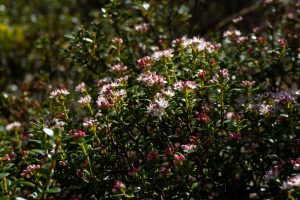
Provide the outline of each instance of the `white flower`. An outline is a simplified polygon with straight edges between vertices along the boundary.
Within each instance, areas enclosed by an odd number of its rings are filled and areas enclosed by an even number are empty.
[[[169,103],[165,98],[162,97],[158,99],[153,100],[155,101],[151,103],[150,104],[147,108],[147,112],[151,114],[152,116],[156,116],[160,118],[165,114],[165,109],[168,107]]]
[[[171,88],[168,89],[163,91],[163,94],[167,96],[168,97],[172,97],[176,94],[175,93]]]
[[[173,49],[170,49],[166,50],[153,52],[155,53],[152,55],[152,58],[156,61],[157,61],[163,58],[172,58],[173,56],[174,49],[173,51]]]
[[[20,126],[21,128],[21,123],[16,121],[14,122],[13,122],[9,124],[6,125],[5,129],[8,131],[19,128]]]
[[[50,97],[48,98],[54,98],[63,97],[71,93],[67,90],[65,89],[58,89],[56,90],[55,90],[50,93]]]
[[[80,84],[76,86],[75,91],[81,92],[82,93],[86,91],[86,87],[84,82],[80,83]]]
[[[119,64],[117,64],[113,66],[110,68],[110,71],[115,72],[123,72],[127,70],[127,66],[123,66]]]
[[[193,144],[187,144],[185,145],[181,145],[181,147],[185,153],[188,153],[195,152],[197,148],[197,146]]]
[[[85,120],[83,123],[83,127],[90,128],[99,126],[98,125],[98,123],[96,119],[93,119],[92,118]]]
[[[294,187],[299,187],[300,185],[300,176],[299,174],[289,179],[285,182],[283,183],[282,188],[285,189],[291,188]]]
[[[91,98],[88,94],[87,96],[82,97],[78,100],[78,104],[79,103],[84,106],[85,106],[91,103]]]
[[[229,31],[225,31],[223,34],[224,37],[230,37],[237,36],[241,36],[241,32],[238,30],[227,30]]]
[[[145,85],[148,86],[152,87],[150,86],[155,86],[157,85],[163,87],[166,82],[167,84],[165,77],[160,76],[158,75],[154,72],[155,73],[144,73],[140,74],[138,78],[137,77],[137,81],[141,82]]]
[[[177,90],[191,89],[192,90],[196,89],[196,83],[193,81],[180,81],[174,84],[174,89]]]
[[[261,106],[260,104],[259,113],[260,115],[264,115],[270,112],[271,108],[271,106],[270,105],[262,104]]]
[[[145,33],[146,32],[149,30],[149,24],[145,23],[135,26],[135,30],[139,32]]]

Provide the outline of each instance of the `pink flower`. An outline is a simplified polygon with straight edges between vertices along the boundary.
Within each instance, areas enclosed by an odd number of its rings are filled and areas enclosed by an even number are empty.
[[[122,190],[126,188],[125,184],[120,181],[116,181],[112,190],[112,192],[117,193],[115,192],[120,192]]]
[[[2,159],[8,161],[9,161],[15,158],[16,158],[17,155],[13,152],[9,153]]]
[[[155,159],[158,155],[155,151],[152,151],[148,153],[147,156],[147,160],[151,160]]]
[[[97,102],[98,109],[99,108],[104,108],[102,107],[106,108],[110,108],[114,105],[110,102],[110,100],[102,96],[99,96]]]
[[[112,39],[112,43],[113,42],[117,44],[119,44],[123,43],[123,39],[118,37],[116,37]]]
[[[75,91],[77,91],[83,93],[86,91],[86,87],[84,82],[80,83],[80,84],[76,86]]]
[[[121,73],[126,71],[127,70],[127,66],[123,66],[119,64],[117,64],[115,65],[110,68],[111,73],[112,72],[117,73]]]
[[[285,182],[283,183],[282,188],[285,189],[291,188],[294,187],[299,187],[300,185],[300,176],[299,174],[289,179]]]
[[[174,155],[173,162],[175,165],[182,165],[185,159],[186,159],[185,156],[179,153],[178,153]]]
[[[36,173],[35,171],[40,168],[42,167],[39,165],[31,164],[33,165],[29,165],[22,171],[21,176],[28,178],[29,178],[35,174]]]
[[[237,131],[233,131],[235,132],[231,132],[229,135],[229,138],[233,140],[237,140],[241,138],[241,133]]]
[[[90,96],[88,95],[83,97],[82,97],[78,100],[78,104],[79,102],[82,106],[86,106],[91,103],[91,99],[92,100]]]
[[[180,81],[174,84],[174,88],[175,90],[184,91],[188,91],[196,89],[196,87],[197,87],[195,82],[193,81]]]
[[[229,30],[223,33],[224,38],[225,37],[236,37],[241,36],[241,32],[238,30]]]
[[[155,102],[150,103],[148,107],[147,108],[147,113],[152,114],[150,115],[154,116],[161,118],[164,114],[165,116],[165,109],[168,107],[169,103],[165,98],[161,97],[159,98],[157,98],[153,101]]]
[[[238,17],[233,19],[233,21],[232,19],[233,23],[237,23],[242,21],[243,19],[243,17],[242,16],[238,16]]]
[[[283,39],[279,39],[278,38],[277,43],[282,46],[286,46],[287,44],[287,40]]]
[[[151,57],[149,56],[145,56],[147,57],[144,57],[140,59],[138,59],[138,66],[145,69],[148,68],[150,68],[152,65],[154,61],[155,60]]]
[[[218,82],[223,81],[225,82],[229,81],[230,77],[229,79],[229,74],[227,69],[221,69],[218,74],[215,74],[209,81],[209,83],[220,83]]]
[[[202,70],[201,69],[198,73],[198,78],[203,79],[206,77],[206,71]]]
[[[191,144],[194,144],[198,142],[199,138],[196,136],[190,136],[190,138],[189,139]]]
[[[197,149],[197,145],[193,144],[187,144],[185,145],[181,145],[181,147],[185,153],[191,153],[196,151]]]
[[[140,168],[138,167],[132,167],[128,173],[129,176],[135,176],[140,172]]]
[[[145,23],[135,26],[135,30],[139,32],[144,33],[148,32],[149,28],[149,25],[146,23]]]
[[[96,119],[91,119],[93,118],[89,119],[86,119],[83,123],[83,127],[89,128],[93,128],[98,126],[99,123],[98,122]]]
[[[69,134],[73,136],[73,139],[77,140],[78,139],[79,139],[85,136],[85,132],[81,130],[73,129],[69,131]]]
[[[177,147],[169,147],[165,149],[164,152],[164,156],[172,155],[179,151],[179,148]]]
[[[250,55],[254,52],[254,48],[250,47],[247,49],[247,53]]]
[[[255,85],[256,82],[254,81],[244,80],[243,82],[242,80],[242,85],[241,83],[242,87],[246,88],[250,88]]]
[[[165,77],[160,76],[158,75],[154,72],[155,73],[144,73],[140,74],[138,78],[137,77],[137,81],[138,81],[144,84],[144,85],[152,87],[153,86],[157,86],[162,87],[167,83]]]
[[[15,122],[10,123],[6,125],[5,129],[7,130],[5,131],[8,131],[20,128],[22,124],[19,122],[15,121]]]
[[[71,93],[67,90],[65,89],[56,89],[58,90],[54,90],[50,93],[50,97],[48,98],[62,98]]]
[[[153,52],[155,53],[152,55],[153,60],[157,61],[163,59],[172,58],[173,56],[174,49],[173,51],[173,49],[170,49],[166,50]]]
[[[267,181],[273,180],[277,178],[279,174],[282,169],[283,168],[279,166],[275,166],[268,171],[266,173],[264,176],[264,180]]]
[[[210,119],[207,114],[203,113],[199,113],[198,115],[197,113],[196,120],[198,120],[204,122],[208,122]]]

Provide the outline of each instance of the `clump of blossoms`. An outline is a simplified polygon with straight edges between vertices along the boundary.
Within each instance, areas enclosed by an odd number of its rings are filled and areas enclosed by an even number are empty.
[[[300,185],[300,175],[297,175],[293,177],[288,179],[287,181],[283,182],[282,186],[280,186],[284,189],[289,189],[295,187],[299,187]]]
[[[74,130],[70,130],[69,133],[73,138],[75,140],[77,140],[85,136],[85,132],[81,130],[73,129]]]
[[[148,32],[149,28],[149,24],[145,23],[135,26],[135,30],[139,32],[144,33]]]
[[[184,144],[186,145],[181,145],[181,147],[185,153],[191,153],[196,151],[197,149],[197,145],[193,144]]]
[[[117,192],[122,192],[126,187],[124,183],[120,181],[116,181],[112,190],[112,192],[116,193]]]
[[[197,86],[195,82],[191,81],[180,81],[174,84],[174,90],[182,91],[184,92],[188,91],[192,91],[196,89]]]
[[[29,165],[22,171],[21,176],[28,178],[32,177],[32,176],[36,175],[37,171],[36,173],[36,170],[41,168],[41,166],[37,164],[37,165],[35,164],[31,164],[33,165]]]
[[[180,45],[184,48],[188,48],[189,50],[194,51],[196,50],[200,52],[205,51],[209,52],[207,53],[212,53],[216,51],[220,48],[220,44],[214,44],[205,40],[206,39],[196,37],[190,38],[189,38],[184,37],[179,40],[178,41],[179,45]]]
[[[127,66],[124,66],[120,64],[117,64],[113,66],[110,68],[110,72],[111,71],[114,73],[122,73],[126,71],[127,70]]]
[[[241,32],[238,30],[227,30],[229,31],[225,31],[223,34],[224,37],[230,37],[231,38],[241,36]]]
[[[11,123],[10,123],[6,125],[5,129],[8,131],[20,128],[21,127],[21,123],[16,121]]]
[[[145,69],[149,69],[152,65],[154,61],[153,57],[149,56],[145,56],[145,57],[138,59],[138,60],[137,62],[139,67]]]
[[[57,90],[53,90],[50,94],[50,97],[49,98],[57,99],[62,98],[71,93],[66,89],[55,89]]]
[[[217,84],[219,83],[223,83],[223,82],[225,83],[229,81],[230,80],[229,75],[228,69],[223,69],[219,70],[219,73],[215,74],[209,81],[209,83]]]
[[[112,42],[118,44],[119,44],[123,43],[123,39],[118,37],[116,37],[112,39]]]
[[[185,157],[185,156],[179,153],[177,153],[174,155],[173,162],[174,164],[178,166],[184,165],[183,164],[186,158]]]
[[[98,108],[106,108],[108,109],[114,106],[120,99],[124,98],[126,94],[125,90],[120,88],[122,85],[122,81],[117,81],[119,82],[113,82],[101,85],[99,91],[99,95],[97,101]],[[122,80],[124,81],[128,80],[126,79]]]
[[[79,84],[75,87],[75,91],[83,93],[87,91],[86,88],[86,86],[84,82],[83,82]]]
[[[86,106],[90,104],[92,100],[90,96],[88,94],[87,96],[81,97],[80,98],[78,101],[78,103],[79,103],[84,106]]]
[[[154,54],[150,57],[152,57],[154,61],[164,60],[165,59],[169,59],[173,57],[174,56],[173,54],[174,50],[173,49],[169,49],[167,50],[158,51],[154,52]]]
[[[164,97],[156,97],[153,102],[151,102],[147,108],[147,113],[151,114],[153,116],[161,118],[162,116],[166,114],[166,109],[169,105],[168,99],[167,101]]]
[[[140,74],[138,78],[137,77],[137,81],[138,81],[145,85],[146,86],[151,86],[149,87],[156,86],[162,87],[164,86],[166,82],[166,78],[162,76],[158,75],[154,72],[155,73],[149,73],[145,72],[145,73]]]

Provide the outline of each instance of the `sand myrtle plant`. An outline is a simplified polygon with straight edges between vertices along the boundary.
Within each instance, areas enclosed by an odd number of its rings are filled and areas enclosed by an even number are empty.
[[[138,5],[133,1],[111,1],[97,13],[90,27],[82,27],[79,31],[68,36],[70,46],[66,47],[65,53],[70,65],[78,66],[78,70],[89,75],[87,79],[76,79],[46,90],[47,98],[41,106],[43,110],[30,120],[30,124],[11,118],[0,122],[0,198],[7,199],[164,199],[295,199],[299,198],[300,136],[299,53],[299,41],[297,19],[299,22],[299,6],[294,7],[285,12],[282,4],[276,1],[262,1],[256,5],[261,9],[272,9],[266,17],[267,22],[261,24],[252,31],[241,30],[238,26],[246,20],[246,16],[237,17],[224,31],[209,39],[196,36],[181,36],[164,35],[155,19],[147,19],[156,7],[150,2],[143,1]],[[139,17],[133,18],[131,13],[138,13]],[[109,31],[105,32],[104,27],[110,27]],[[270,22],[277,22],[270,28]],[[279,13],[285,17],[280,18]]]

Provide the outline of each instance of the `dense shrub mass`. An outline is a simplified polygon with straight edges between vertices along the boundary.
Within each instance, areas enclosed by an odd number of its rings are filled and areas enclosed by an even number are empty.
[[[237,30],[243,22],[243,16],[235,18],[225,31],[213,33],[210,39],[184,35],[188,31],[183,28],[176,32],[168,31],[164,24],[157,24],[156,13],[165,13],[167,2],[157,6],[154,1],[145,2],[127,1],[111,1],[93,16],[92,22],[72,34],[66,35],[63,58],[74,70],[63,84],[43,85],[35,92],[37,96],[32,96],[23,88],[22,99],[15,90],[1,92],[1,110],[7,112],[0,122],[0,161],[1,199],[202,199],[299,199],[300,173],[300,86],[300,40],[299,35],[300,1],[293,1],[285,4],[272,0],[258,2],[256,8],[263,17],[262,23],[247,30]],[[188,16],[188,7],[184,4],[174,4],[179,16],[173,15],[174,23],[181,24]],[[25,117],[6,108],[19,101],[26,105]],[[4,29],[0,26],[0,41]],[[174,39],[175,34],[183,35]]]

